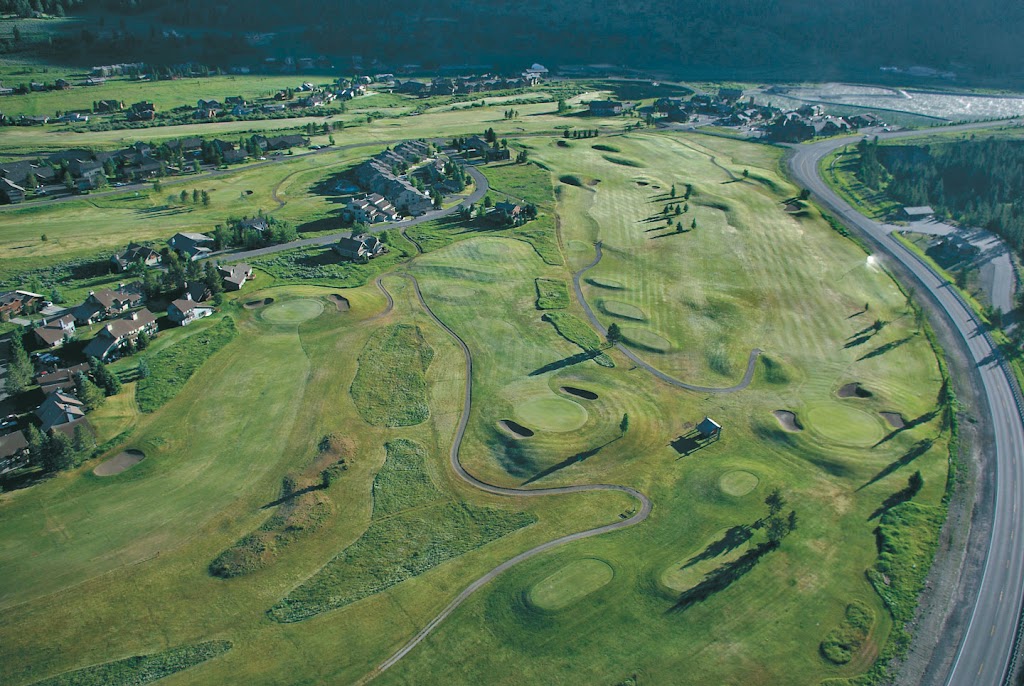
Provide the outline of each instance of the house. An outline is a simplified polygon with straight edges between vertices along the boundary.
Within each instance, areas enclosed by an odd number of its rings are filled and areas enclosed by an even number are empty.
[[[37,340],[44,346],[48,348],[54,349],[63,345],[65,341],[70,340],[75,334],[75,316],[69,313],[49,321],[44,319],[42,325],[34,328],[33,332]]]
[[[300,135],[287,135],[283,136],[266,137],[258,136],[256,139],[257,144],[265,151],[286,150],[292,148],[307,146],[310,142],[310,138]]]
[[[40,126],[45,125],[50,121],[50,117],[46,115],[35,115],[31,116],[23,115],[19,118],[19,124],[25,126]]]
[[[85,409],[83,403],[73,396],[62,391],[53,391],[46,397],[41,405],[34,412],[41,422],[40,430],[44,433],[55,427],[79,421],[85,417]]]
[[[253,230],[261,234],[262,234],[271,229],[267,218],[263,216],[257,216],[250,218],[244,218],[238,222],[237,226],[243,233],[248,230]]]
[[[212,306],[202,304],[191,299],[187,291],[183,298],[173,301],[168,307],[167,311],[168,319],[181,326],[185,326],[194,321],[212,315],[215,311]]]
[[[720,88],[718,92],[718,98],[721,100],[731,104],[736,102],[742,97],[743,93],[742,89],[736,88]]]
[[[495,213],[507,220],[514,222],[518,220],[523,213],[523,208],[517,204],[506,202],[500,202],[495,204]]]
[[[141,293],[128,291],[122,288],[116,291],[108,289],[91,292],[85,301],[80,305],[74,308],[72,312],[77,322],[84,325],[88,325],[117,315],[125,312],[132,307],[141,304],[143,297]]]
[[[214,239],[206,234],[185,232],[179,232],[168,241],[168,245],[174,250],[183,255],[187,255],[192,262],[208,255],[211,251],[214,245]]]
[[[44,394],[48,394],[56,390],[68,390],[74,388],[76,375],[88,373],[90,368],[88,364],[84,363],[65,368],[60,368],[53,371],[44,371],[36,375],[35,380]]]
[[[113,99],[105,99],[97,101],[94,111],[101,113],[112,113],[120,111],[125,108],[121,101]]]
[[[608,100],[595,100],[588,103],[590,113],[596,116],[616,116],[631,110],[635,107],[633,103]]]
[[[196,302],[204,302],[212,297],[212,293],[204,281],[190,282],[185,284],[185,293],[183,297],[188,298]]]
[[[244,263],[238,263],[233,265],[219,266],[218,270],[222,277],[224,287],[226,291],[238,291],[243,287],[247,280],[253,278],[253,272],[252,267]]]
[[[66,123],[87,123],[89,120],[89,116],[76,112],[69,112],[60,117],[59,121]]]
[[[72,87],[71,83],[64,79],[59,78],[55,80],[55,88],[59,90],[68,90]]]
[[[485,140],[477,136],[473,136],[466,140],[466,146],[477,153],[486,160],[506,160],[510,159],[510,151],[506,148],[501,148],[494,144],[490,144]]]
[[[350,200],[346,208],[354,221],[365,224],[372,224],[384,221],[393,221],[399,217],[397,210],[388,200],[379,194],[373,193],[363,198]]]
[[[17,290],[3,293],[0,293],[0,321],[7,321],[13,317],[23,313],[32,313],[41,305],[44,300],[44,296],[26,291]]]
[[[124,252],[112,256],[111,259],[115,271],[122,272],[129,268],[133,264],[140,263],[147,267],[151,267],[159,264],[162,260],[161,254],[152,248],[135,243],[130,243]]]
[[[361,234],[347,238],[343,237],[331,248],[341,257],[352,261],[363,260],[369,260],[386,252],[386,248],[374,235]]]
[[[130,106],[128,116],[129,120],[140,121],[150,121],[155,119],[156,110],[154,104],[149,101],[141,101]]]
[[[30,91],[35,92],[44,92],[48,89],[44,83],[36,82],[30,82]]]
[[[218,101],[213,99],[209,100],[199,99],[197,102],[197,110],[209,110],[218,111],[223,109],[223,105]]]
[[[0,200],[5,204],[16,204],[24,201],[26,192],[25,188],[17,184],[6,178],[0,177]]]
[[[143,308],[108,323],[86,346],[83,352],[87,357],[95,357],[103,361],[117,357],[121,351],[135,343],[141,334],[154,335],[157,330],[156,318],[148,309]]]
[[[911,221],[916,221],[926,219],[934,215],[934,210],[928,206],[918,206],[916,207],[904,207],[900,212],[900,216],[905,219]]]
[[[27,461],[29,445],[23,431],[20,430],[0,437],[0,473],[5,472],[23,465]]]

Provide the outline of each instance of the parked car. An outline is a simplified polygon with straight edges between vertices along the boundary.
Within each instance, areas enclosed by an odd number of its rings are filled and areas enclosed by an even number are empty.
[[[16,415],[10,414],[3,419],[0,423],[0,430],[5,430],[9,429],[16,428],[18,424],[18,419]]]

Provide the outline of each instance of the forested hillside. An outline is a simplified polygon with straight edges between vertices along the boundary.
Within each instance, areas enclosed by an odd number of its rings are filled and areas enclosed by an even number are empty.
[[[1024,247],[1024,141],[991,139],[969,140],[925,146],[902,145],[880,146],[866,142],[859,144],[861,155],[858,175],[865,184],[874,189],[884,188],[889,195],[903,204],[913,206],[930,205],[964,223],[992,230],[1002,235],[1019,251]]]
[[[383,3],[366,0],[222,0],[213,4],[200,0],[87,0],[84,7],[95,16],[105,14],[106,37],[91,42],[88,51],[70,51],[95,58],[115,44],[122,59],[143,59],[172,42],[209,63],[230,61],[238,48],[245,52],[247,33],[275,34],[265,46],[281,55],[357,55],[386,63],[519,65],[537,60],[558,64],[599,63],[645,67],[721,69],[762,79],[875,74],[883,65],[920,65],[955,71],[963,77],[987,76],[1013,80],[1022,77],[1017,39],[1024,25],[1024,4],[990,0],[965,3],[960,0],[842,0],[826,3],[809,0],[700,0],[661,2],[653,0],[523,0],[517,3],[395,0]],[[35,9],[42,0],[1,0],[0,8]]]

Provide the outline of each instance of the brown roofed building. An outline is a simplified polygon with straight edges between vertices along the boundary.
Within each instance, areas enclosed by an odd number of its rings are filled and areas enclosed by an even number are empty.
[[[155,316],[148,309],[144,308],[121,318],[109,322],[89,343],[83,351],[86,356],[93,357],[104,361],[116,358],[126,348],[135,343],[141,334],[155,335],[157,328]]]
[[[225,291],[236,291],[240,290],[247,280],[253,278],[253,272],[252,267],[244,263],[238,263],[233,265],[219,266],[218,270],[222,277]]]
[[[173,301],[169,306],[167,311],[168,319],[176,323],[181,326],[185,326],[192,322],[211,315],[215,312],[214,307],[197,302],[191,299],[187,292],[184,298]]]
[[[57,390],[69,390],[74,388],[75,384],[75,376],[80,373],[85,375],[89,370],[89,365],[85,363],[69,367],[57,369],[51,372],[45,371],[35,376],[35,381],[45,395]]]
[[[37,340],[43,345],[52,349],[61,347],[66,341],[71,339],[75,334],[75,319],[74,315],[69,313],[49,321],[44,320],[42,325],[35,328],[33,332]]]

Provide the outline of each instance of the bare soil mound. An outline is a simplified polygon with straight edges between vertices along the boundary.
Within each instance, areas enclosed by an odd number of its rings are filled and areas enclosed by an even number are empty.
[[[95,475],[102,477],[118,474],[141,462],[145,457],[144,453],[138,450],[130,449],[124,451],[95,467],[93,471]]]
[[[255,309],[269,305],[275,302],[273,298],[268,297],[260,300],[254,300],[244,303],[244,308],[249,309]]]
[[[859,382],[854,382],[843,385],[837,392],[838,397],[843,398],[859,398],[863,399],[872,397],[873,393],[862,387]]]
[[[803,427],[795,413],[787,410],[776,410],[772,413],[785,431],[792,432],[798,432],[803,431]]]
[[[348,312],[350,309],[350,304],[347,298],[338,294],[332,294],[328,296],[331,301],[334,302],[337,308],[338,312]]]
[[[598,394],[591,391],[569,386],[564,386],[560,389],[566,393],[583,399],[592,400],[598,399]]]
[[[526,438],[534,436],[535,432],[511,420],[501,420],[498,425],[517,438]]]
[[[888,412],[880,412],[880,414],[887,422],[891,426],[896,429],[901,429],[905,427],[905,421],[900,413]]]

